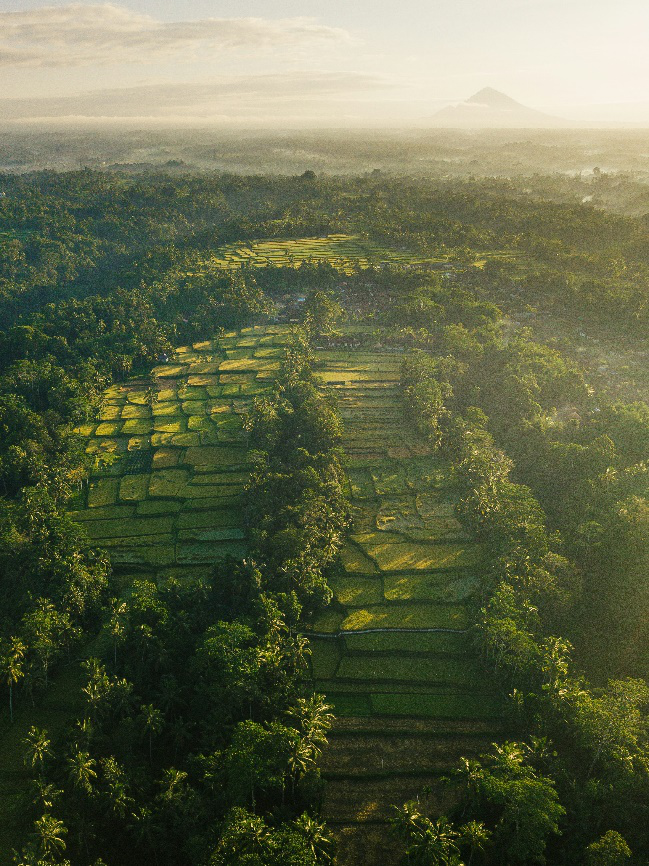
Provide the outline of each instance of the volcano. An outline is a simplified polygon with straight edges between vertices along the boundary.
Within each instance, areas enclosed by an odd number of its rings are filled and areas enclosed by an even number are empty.
[[[488,87],[481,90],[462,103],[446,106],[432,117],[433,126],[452,128],[550,128],[575,126],[567,120],[555,117],[525,106],[500,91]]]

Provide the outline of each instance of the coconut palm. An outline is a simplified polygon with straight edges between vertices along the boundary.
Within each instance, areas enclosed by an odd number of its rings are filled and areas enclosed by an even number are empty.
[[[29,763],[32,768],[38,767],[42,769],[46,758],[52,755],[50,747],[51,742],[47,735],[47,731],[32,726],[23,741],[26,747],[25,763]]]
[[[117,599],[111,600],[111,617],[109,623],[109,629],[113,642],[113,648],[114,664],[116,667],[117,661],[117,647],[125,638],[126,631],[125,620],[128,610],[125,602],[118,603]]]
[[[306,840],[313,858],[314,863],[322,864],[333,863],[334,858],[333,841],[327,832],[325,824],[318,822],[306,812],[296,819],[295,824],[296,828],[303,834]]]
[[[397,809],[397,815],[392,820],[392,826],[405,842],[407,862],[416,866],[461,866],[461,856],[460,845],[463,840],[462,831],[453,826],[444,816],[435,821],[423,816],[416,803],[405,803],[403,809]]]
[[[172,767],[164,770],[160,783],[162,790],[161,796],[162,800],[170,803],[182,799],[186,785],[185,786],[188,776],[187,772],[180,771]]]
[[[12,723],[13,721],[13,687],[24,675],[24,661],[27,650],[26,646],[19,638],[13,637],[9,642],[9,646],[4,650],[0,656],[0,675],[9,688],[9,699],[10,717]]]
[[[141,719],[145,733],[148,732],[149,748],[149,759],[152,760],[152,741],[153,735],[158,733],[162,730],[164,721],[161,711],[151,704],[141,706]]]
[[[62,821],[54,818],[51,814],[47,813],[35,822],[35,828],[38,845],[42,855],[46,857],[57,856],[66,849],[65,837],[67,830]]]
[[[95,759],[91,758],[89,752],[79,750],[70,757],[67,762],[69,776],[74,786],[83,790],[90,795],[93,790],[93,783],[96,778],[96,763]]]
[[[52,809],[56,802],[63,793],[63,791],[52,784],[47,784],[42,778],[35,781],[36,792],[33,799],[34,804],[41,805],[47,810]]]
[[[306,698],[299,698],[294,706],[288,713],[289,717],[294,720],[301,735],[300,750],[305,756],[309,764],[314,764],[328,741],[326,735],[331,727],[334,716],[328,712],[332,708],[327,705],[322,695],[316,695]]]

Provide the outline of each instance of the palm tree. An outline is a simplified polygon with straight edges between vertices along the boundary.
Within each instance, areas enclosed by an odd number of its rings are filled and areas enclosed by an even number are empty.
[[[154,814],[150,808],[146,806],[141,806],[138,811],[132,815],[135,820],[135,830],[139,843],[153,853],[154,864],[158,865],[157,847],[160,842],[160,830],[154,818]]]
[[[36,835],[41,852],[44,857],[56,856],[65,850],[66,846],[64,838],[67,833],[67,829],[61,821],[55,818],[51,814],[47,813],[35,822]]]
[[[313,862],[320,864],[329,863],[333,863],[334,858],[333,853],[333,843],[331,838],[326,831],[326,826],[312,818],[307,812],[296,819],[295,825],[298,830],[303,833],[306,839],[313,857]]]
[[[268,841],[268,828],[263,819],[243,809],[237,809],[234,813],[234,827],[232,822],[222,837],[220,845],[223,849],[226,840],[230,841],[228,854],[233,859],[229,862],[235,862],[237,857],[259,858],[263,853]],[[230,835],[234,838],[229,839]]]
[[[13,687],[24,675],[24,660],[27,650],[26,646],[19,638],[13,637],[10,641],[9,647],[4,651],[0,657],[0,674],[9,687],[9,699],[10,717],[12,723],[13,721]]]
[[[96,762],[87,751],[78,751],[68,759],[68,772],[74,786],[83,790],[90,795],[93,789],[93,781],[97,775],[95,770]]]
[[[96,769],[96,762],[87,751],[78,750],[67,760],[69,776],[75,788],[83,792],[78,804],[79,809],[76,834],[78,842],[83,845],[88,856],[88,844],[90,827],[88,820],[88,811],[89,799],[94,793],[93,783],[97,776]]]
[[[130,804],[134,804],[134,800],[128,795],[127,790],[128,778],[124,767],[113,756],[109,756],[101,761],[104,778],[108,786],[109,796],[113,812],[123,818]]]
[[[110,633],[113,639],[114,661],[115,667],[117,663],[117,645],[124,640],[126,629],[124,619],[127,613],[127,606],[125,602],[119,603],[116,598],[111,601],[111,616],[109,624]]]
[[[47,599],[40,598],[31,613],[25,618],[31,638],[31,645],[41,666],[46,687],[48,686],[49,668],[63,646],[71,640],[79,631],[72,626],[69,614],[60,612],[52,602]]]
[[[91,658],[83,662],[83,667],[88,675],[88,682],[82,689],[82,693],[85,694],[90,711],[90,717],[94,719],[98,713],[109,687],[109,681],[104,666],[95,658]]]
[[[296,741],[295,747],[288,759],[288,766],[291,773],[292,788],[293,794],[295,790],[295,783],[297,778],[305,774],[313,764],[313,759],[308,746],[302,738]]]
[[[484,851],[490,839],[491,832],[485,827],[484,823],[473,820],[466,823],[460,829],[463,844],[468,846],[470,850],[470,854],[468,864],[470,866],[474,853]]]
[[[406,841],[409,841],[411,837],[421,832],[421,824],[426,820],[419,810],[418,805],[414,802],[405,803],[402,809],[395,807],[396,814],[390,821],[395,832]]]
[[[300,750],[305,756],[309,764],[314,764],[328,741],[326,735],[330,729],[334,716],[328,712],[332,708],[326,704],[322,695],[315,694],[309,698],[299,698],[295,706],[289,711],[288,715],[297,722],[297,727],[301,734]]]
[[[25,758],[25,763],[29,763],[33,769],[38,766],[42,769],[46,758],[52,755],[50,747],[51,742],[47,735],[47,731],[32,726],[23,741],[27,748],[27,752]]]
[[[433,821],[421,814],[416,804],[411,802],[404,805],[403,809],[397,809],[397,815],[392,821],[393,827],[405,842],[407,862],[419,866],[461,866],[460,847],[462,840],[462,833],[457,829],[444,817]]]
[[[155,708],[153,704],[141,705],[141,717],[144,729],[149,734],[149,754],[150,762],[152,759],[152,739],[153,735],[159,733],[163,727],[163,716],[160,710]]]
[[[151,387],[149,387],[145,393],[145,398],[146,404],[152,412],[154,407],[157,403],[159,399],[158,389]]]
[[[192,738],[192,732],[189,724],[181,716],[173,720],[170,726],[170,733],[173,740],[174,748],[174,759],[178,756],[179,751],[183,749]]]
[[[321,695],[314,695],[307,699],[299,698],[294,706],[288,713],[289,717],[293,719],[299,734],[288,762],[291,778],[292,793],[294,794],[296,780],[317,765],[317,759],[327,741],[326,734],[331,726],[332,715],[327,712],[331,707],[327,705]]]
[[[40,804],[47,809],[52,809],[55,803],[64,792],[51,784],[47,784],[42,779],[35,781],[36,793],[33,800],[34,804]]]
[[[164,770],[162,779],[160,783],[162,788],[162,799],[169,803],[181,800],[184,792],[186,781],[188,777],[188,772],[180,771],[172,767]]]
[[[444,816],[436,821],[431,822],[425,831],[423,839],[412,846],[416,855],[416,860],[424,864],[440,864],[440,866],[462,866],[460,859],[460,834]]]

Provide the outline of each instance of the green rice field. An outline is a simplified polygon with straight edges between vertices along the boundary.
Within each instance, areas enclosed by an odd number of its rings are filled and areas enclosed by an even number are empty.
[[[311,625],[312,673],[317,690],[325,693],[338,716],[322,766],[328,781],[323,814],[337,832],[340,864],[390,862],[390,841],[383,825],[393,805],[415,798],[426,785],[441,799],[440,777],[454,766],[461,755],[471,756],[486,748],[500,727],[501,704],[473,653],[471,640],[472,600],[478,586],[481,563],[481,548],[465,534],[453,511],[457,495],[451,469],[414,434],[405,417],[399,389],[400,356],[383,350],[318,350],[320,379],[335,390],[343,417],[345,465],[353,521],[331,582],[335,600]]]
[[[220,267],[236,268],[244,266],[255,267],[282,266],[298,267],[302,262],[327,262],[344,272],[350,273],[357,268],[365,268],[382,263],[396,264],[423,264],[441,260],[421,257],[406,251],[389,249],[369,240],[347,234],[332,234],[327,236],[284,240],[264,240],[252,241],[247,244],[235,243],[221,247],[209,261]]]
[[[320,378],[335,390],[343,416],[347,480],[354,521],[341,554],[339,566],[331,581],[335,596],[333,604],[312,622],[313,673],[340,715],[348,712],[348,686],[353,680],[355,703],[352,710],[380,716],[389,705],[391,715],[401,706],[407,716],[421,708],[426,716],[426,701],[407,702],[401,693],[404,683],[429,684],[431,697],[471,689],[456,701],[437,701],[436,705],[447,707],[448,718],[487,718],[498,713],[492,696],[478,686],[483,679],[472,656],[468,631],[471,621],[470,603],[477,586],[481,559],[480,547],[466,536],[454,515],[455,488],[449,467],[407,428],[399,393],[399,355],[377,351],[326,350],[317,352]],[[396,702],[385,699],[394,692],[402,696]],[[459,665],[465,674],[458,678]]]
[[[248,478],[249,465],[243,419],[254,397],[267,391],[277,370],[287,335],[281,328],[255,328],[225,335],[222,339],[179,348],[169,362],[154,368],[147,379],[135,379],[108,389],[97,423],[79,429],[87,438],[87,452],[95,457],[97,466],[84,493],[79,497],[73,517],[82,522],[91,538],[108,550],[113,566],[120,573],[150,573],[156,576],[197,573],[228,555],[241,556],[246,552],[240,512],[241,495]]]

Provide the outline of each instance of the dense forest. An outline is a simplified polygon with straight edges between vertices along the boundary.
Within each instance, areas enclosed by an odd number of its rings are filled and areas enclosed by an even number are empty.
[[[352,522],[341,445],[343,423],[334,391],[318,378],[322,346],[365,341],[401,357],[399,413],[445,463],[459,493],[453,515],[483,552],[470,635],[485,675],[507,702],[506,736],[477,758],[466,758],[446,782],[454,805],[444,809],[423,791],[419,802],[396,803],[391,831],[406,864],[642,864],[649,858],[649,491],[649,413],[640,378],[621,395],[615,358],[594,370],[584,339],[645,354],[649,304],[649,231],[647,219],[558,198],[554,179],[423,179],[388,177],[249,176],[179,173],[121,174],[84,170],[0,175],[0,668],[5,696],[0,739],[15,730],[17,708],[30,723],[21,741],[30,782],[12,798],[14,862],[25,866],[130,864],[313,866],[335,862],[334,835],[319,815],[325,784],[317,766],[333,721],[332,708],[310,683],[308,625],[333,606],[330,575]],[[109,470],[114,456],[88,451],[83,429],[101,413],[109,386],[144,377],[181,347],[267,322],[285,324],[289,333],[272,383],[252,401],[243,425],[252,466],[239,504],[249,555],[223,560],[192,581],[123,574],[71,515],[93,472]],[[385,249],[387,260],[343,265],[336,259],[228,267],[213,257],[219,247],[349,235]],[[52,736],[42,720],[43,700],[67,666],[81,666],[83,682],[64,730]],[[143,401],[153,415],[158,396],[150,388]]]
[[[46,169],[69,171],[81,167],[137,176],[161,170],[172,176],[220,171],[248,175],[298,175],[308,167],[319,174],[357,176],[380,172],[400,176],[469,178],[484,177],[525,178],[525,187],[539,189],[543,197],[558,197],[579,201],[590,194],[616,209],[641,214],[646,211],[646,129],[421,129],[271,130],[226,131],[224,127],[199,129],[167,128],[87,127],[37,126],[31,123],[0,131],[0,170],[21,173]],[[606,184],[594,183],[605,175]]]

